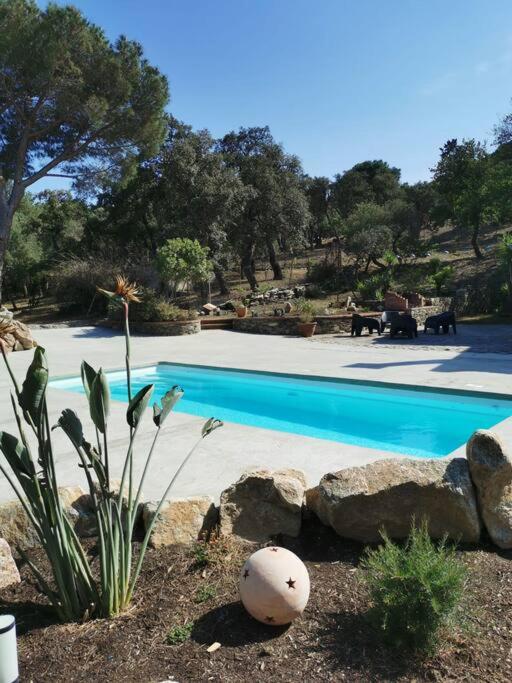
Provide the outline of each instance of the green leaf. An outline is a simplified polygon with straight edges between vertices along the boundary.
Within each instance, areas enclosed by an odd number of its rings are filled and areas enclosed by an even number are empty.
[[[139,422],[143,414],[146,409],[152,395],[155,386],[151,384],[142,388],[130,401],[127,411],[127,421],[130,427],[135,428]]]
[[[56,426],[60,426],[76,448],[82,448],[84,441],[82,424],[76,413],[70,409],[65,409],[61,415]]]
[[[96,427],[101,433],[105,433],[109,413],[110,403],[110,393],[107,379],[101,368],[90,386],[89,405],[91,418]]]
[[[35,469],[34,464],[26,447],[14,436],[5,432],[0,432],[0,448],[11,468],[16,475],[18,479],[24,475],[30,478],[35,476]]]
[[[36,426],[40,423],[44,403],[44,399],[49,376],[47,360],[44,348],[40,347],[36,347],[33,359],[27,371],[26,377],[19,397],[19,404],[23,411],[29,415]]]
[[[84,360],[81,365],[81,373],[82,381],[85,393],[89,400],[91,386],[97,374],[95,370]]]
[[[178,401],[179,401],[184,394],[183,389],[177,385],[174,385],[162,398],[160,407],[156,402],[153,407],[153,420],[156,426],[161,427],[169,414]]]
[[[215,418],[210,418],[203,426],[201,434],[203,438],[207,436],[216,429],[222,427],[224,423],[222,421]]]

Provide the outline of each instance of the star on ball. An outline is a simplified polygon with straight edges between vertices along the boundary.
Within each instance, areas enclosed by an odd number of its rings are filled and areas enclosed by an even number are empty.
[[[286,583],[290,589],[295,589],[295,586],[296,580],[294,580],[290,577]]]

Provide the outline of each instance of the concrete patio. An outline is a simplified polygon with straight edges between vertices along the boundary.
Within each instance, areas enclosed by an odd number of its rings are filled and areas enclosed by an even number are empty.
[[[422,336],[412,345],[405,340],[393,342],[332,336],[309,339],[244,334],[225,330],[213,330],[186,337],[134,337],[132,345],[133,366],[166,361],[354,379],[364,379],[414,385],[512,394],[512,355],[505,353],[511,328],[494,330],[489,326],[461,326],[457,338]],[[206,439],[178,481],[171,497],[209,494],[216,497],[246,469],[256,467],[281,468],[292,467],[304,470],[311,486],[326,472],[392,455],[388,452],[229,423]],[[122,368],[124,361],[124,343],[121,335],[106,329],[89,327],[34,329],[36,340],[47,349],[52,377],[78,374],[82,358],[94,366],[109,369]],[[176,412],[166,423],[144,491],[146,499],[157,499],[183,457],[198,437],[204,419]],[[115,477],[123,461],[127,439],[126,404],[113,401],[110,422],[111,466]],[[49,388],[48,394],[52,423],[56,422],[62,408],[71,407],[80,415],[89,435],[93,434],[84,395]],[[62,486],[81,483],[81,471],[77,466],[77,457],[63,433],[56,429],[55,434],[58,469]],[[0,426],[2,430],[17,433],[9,398],[9,383],[6,368],[0,367]],[[144,461],[154,430],[149,410],[137,443],[135,460],[137,469]],[[30,351],[10,354],[11,365],[21,381],[32,356]],[[512,417],[496,427],[497,432],[512,441],[512,421]],[[0,501],[14,497],[6,481],[0,476]],[[497,353],[486,351],[490,339],[498,339]],[[453,453],[464,454],[461,447]]]

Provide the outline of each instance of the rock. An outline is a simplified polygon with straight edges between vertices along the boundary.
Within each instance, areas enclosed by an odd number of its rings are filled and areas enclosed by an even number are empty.
[[[291,313],[293,310],[293,306],[290,302],[286,302],[284,306],[284,309],[285,313]]]
[[[207,496],[190,498],[176,499],[165,502],[159,514],[150,538],[150,546],[159,547],[170,545],[185,545],[193,543],[204,533],[212,529],[217,520],[217,511],[212,497]],[[147,530],[154,516],[158,504],[154,502],[148,502],[143,505],[142,515],[145,530]]]
[[[477,542],[480,535],[480,526],[475,493],[471,480],[467,461],[462,458],[448,460],[414,460],[405,458],[381,460],[359,467],[353,467],[325,475],[321,480],[319,486],[307,492],[306,503],[324,524],[331,526],[340,536],[363,542],[377,542],[381,539],[380,530],[385,530],[391,538],[404,538],[409,534],[413,517],[418,525],[426,518],[431,536],[438,539],[446,535],[453,539],[468,542]]]
[[[31,349],[37,345],[33,338],[29,329],[25,324],[13,319],[12,314],[8,315],[4,308],[0,312],[0,341],[7,351],[18,351]]]
[[[0,590],[7,587],[21,582],[20,575],[9,545],[5,539],[0,538]]]
[[[240,479],[221,494],[220,505],[220,530],[223,535],[233,534],[248,540],[258,542],[265,541],[279,533],[295,537],[299,535],[302,519],[302,508],[306,485],[305,474],[299,470],[287,469],[275,471],[261,470],[250,471],[242,475]]]
[[[11,501],[0,504],[0,535],[12,548],[21,547],[22,549],[33,548],[39,546],[39,539],[20,502],[18,501]]]
[[[467,458],[472,479],[476,489],[479,506],[485,527],[494,543],[504,549],[512,548],[512,458],[497,435],[487,430],[480,430],[475,432],[467,443]]]
[[[22,504],[17,500],[0,503],[0,537],[4,538],[10,546],[14,548],[19,547],[23,550],[40,546],[38,536],[24,510]],[[74,487],[60,487],[59,491],[64,508],[71,520],[76,531],[81,535],[81,531],[85,524],[85,520],[90,520],[90,512],[87,506],[87,496],[80,486]]]

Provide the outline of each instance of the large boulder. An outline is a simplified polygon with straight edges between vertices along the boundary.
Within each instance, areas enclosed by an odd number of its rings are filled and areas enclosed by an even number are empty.
[[[23,506],[18,500],[0,503],[0,537],[4,538],[11,547],[15,548],[19,547],[24,550],[30,548],[38,547],[40,543],[37,534],[25,512]],[[83,528],[89,524],[92,515],[88,507],[88,497],[79,485],[71,487],[60,487],[59,492],[62,504],[75,529],[79,535],[88,535],[82,533]]]
[[[476,488],[478,501],[484,524],[492,540],[501,548],[512,548],[512,455],[508,453],[499,437],[490,431],[486,430],[476,431],[467,443],[467,458],[472,479]]]
[[[10,547],[6,540],[0,537],[0,589],[1,589],[21,582],[19,571],[12,555]]]
[[[283,534],[295,537],[299,535],[302,519],[302,508],[306,486],[305,476],[303,472],[291,469],[274,471],[258,470],[247,472],[240,479],[221,494],[220,505],[220,532],[225,535],[234,534],[249,541],[262,542],[278,534]]]
[[[4,308],[0,308],[0,342],[6,352],[13,351],[26,350],[31,349],[37,345],[32,336],[28,326],[14,319],[12,312],[8,311]]]
[[[403,458],[377,461],[360,467],[353,467],[325,475],[318,486],[306,493],[307,506],[316,514],[323,523],[332,527],[340,536],[367,543],[380,541],[382,529],[392,538],[404,538],[408,536],[414,519],[417,525],[426,519],[430,535],[436,539],[447,535],[453,539],[469,542],[477,542],[480,535],[480,523],[474,489],[471,480],[467,461],[462,458],[448,460],[416,460]]]
[[[214,504],[213,498],[206,496],[201,497],[177,499],[166,501],[159,512],[150,537],[150,546],[159,547],[170,545],[186,545],[194,543],[204,533],[210,531],[217,521],[217,511]],[[146,531],[153,520],[158,503],[149,502],[144,504],[142,512],[144,527]]]

